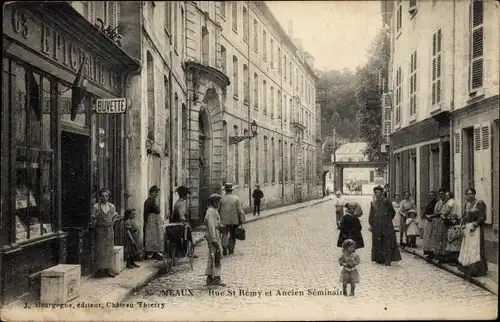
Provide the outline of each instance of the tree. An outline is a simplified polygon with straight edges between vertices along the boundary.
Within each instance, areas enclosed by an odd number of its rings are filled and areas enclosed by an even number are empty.
[[[335,128],[339,137],[350,139],[357,139],[359,131],[357,121],[357,103],[355,93],[356,76],[352,71],[348,70],[340,71],[334,70],[320,73],[317,85],[317,101],[320,105],[321,109],[321,116],[322,124],[321,129],[323,138],[332,135],[333,128]]]
[[[360,136],[369,144],[364,154],[367,154],[370,160],[381,160],[388,161],[388,154],[382,153],[380,149],[382,142],[382,111],[380,107],[376,108],[370,108],[367,103],[372,99],[376,99],[380,102],[382,91],[381,84],[381,78],[387,79],[388,72],[390,48],[387,36],[381,28],[374,40],[369,51],[369,58],[367,62],[364,66],[358,68],[356,72],[356,96],[358,107],[358,121],[360,125]],[[383,171],[385,166],[378,170]]]

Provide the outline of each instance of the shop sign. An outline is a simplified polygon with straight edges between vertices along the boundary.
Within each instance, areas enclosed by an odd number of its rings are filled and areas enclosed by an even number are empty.
[[[113,98],[111,99],[97,99],[96,104],[96,112],[99,114],[118,114],[125,113],[126,109],[126,98]]]
[[[28,11],[23,8],[11,6],[4,9],[4,21],[11,21],[4,24],[4,33],[24,44],[35,51],[41,54],[55,64],[70,69],[76,73],[87,55],[88,61],[85,70],[85,75],[86,79],[95,84],[116,93],[120,93],[120,74],[98,56],[84,49],[75,39],[64,32],[45,23]],[[80,38],[85,40],[85,35]]]

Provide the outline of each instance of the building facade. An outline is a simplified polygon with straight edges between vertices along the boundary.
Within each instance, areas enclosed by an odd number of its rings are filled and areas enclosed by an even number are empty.
[[[12,3],[4,6],[3,55],[3,80],[1,177],[0,254],[0,303],[9,302],[27,294],[39,292],[40,271],[60,263],[69,262],[82,265],[82,272],[87,275],[92,269],[88,227],[92,206],[96,202],[99,188],[110,187],[112,200],[121,214],[124,208],[123,188],[124,176],[124,164],[122,145],[124,134],[123,114],[99,114],[95,108],[97,99],[115,99],[124,97],[126,75],[139,71],[140,63],[125,52],[103,28],[96,27],[87,20],[69,3],[45,3]],[[107,3],[102,18],[112,25],[117,23],[114,4]],[[115,243],[119,245],[122,241],[118,234]]]
[[[497,262],[498,238],[498,121],[499,37],[497,32],[499,7],[495,1],[416,1],[382,1],[383,20],[390,26],[391,58],[388,78],[390,87],[382,102],[385,107],[390,105],[386,120],[390,120],[390,144],[391,152],[390,177],[392,193],[408,191],[414,196],[420,214],[425,203],[428,191],[443,188],[454,192],[460,210],[464,205],[464,190],[470,186],[477,190],[477,198],[484,200],[487,206],[486,239],[487,259]]]
[[[343,176],[343,185],[354,181],[358,184],[384,184],[384,178],[378,174],[375,168],[345,168]],[[339,147],[335,152],[336,156],[334,160],[344,162],[359,162],[368,161],[368,156],[364,154],[368,144],[364,142],[353,142],[351,143],[347,143]],[[334,158],[332,157],[332,163]]]

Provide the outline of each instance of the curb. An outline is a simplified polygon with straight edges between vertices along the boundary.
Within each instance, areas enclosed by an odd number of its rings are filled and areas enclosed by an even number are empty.
[[[138,283],[129,289],[119,289],[111,293],[106,297],[116,297],[113,299],[109,299],[109,301],[114,302],[122,302],[133,293],[135,292],[150,282],[150,281],[163,274],[159,269],[156,269],[148,275],[144,280]],[[264,217],[256,217],[250,218],[245,222],[251,222],[271,217],[276,215],[294,211],[319,204],[330,200],[328,199],[322,199],[310,204],[305,204],[291,210],[279,210],[271,214]],[[203,236],[199,238],[193,240],[194,246],[199,246],[204,240]],[[116,292],[116,295],[111,295]]]
[[[458,272],[450,268],[448,265],[444,264],[440,264],[432,260],[428,262],[430,263],[437,267],[455,275],[477,286],[478,286],[495,295],[498,295],[496,290],[492,289],[487,284],[480,281],[477,278],[473,277],[468,277],[463,273],[459,271]],[[412,254],[421,258],[425,260],[425,256],[413,250],[404,248],[403,247],[399,247],[399,249],[404,251],[407,253]]]

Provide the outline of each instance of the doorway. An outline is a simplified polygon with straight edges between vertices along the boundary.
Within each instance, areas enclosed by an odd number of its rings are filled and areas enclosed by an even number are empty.
[[[91,193],[90,170],[90,139],[88,136],[65,131],[61,131],[61,181],[62,189],[61,195],[62,203],[62,226],[64,231],[68,233],[67,242],[67,257],[66,259],[68,264],[80,264],[82,267],[82,276],[91,273],[92,267],[90,250],[91,246],[90,236],[88,227],[91,211]]]

